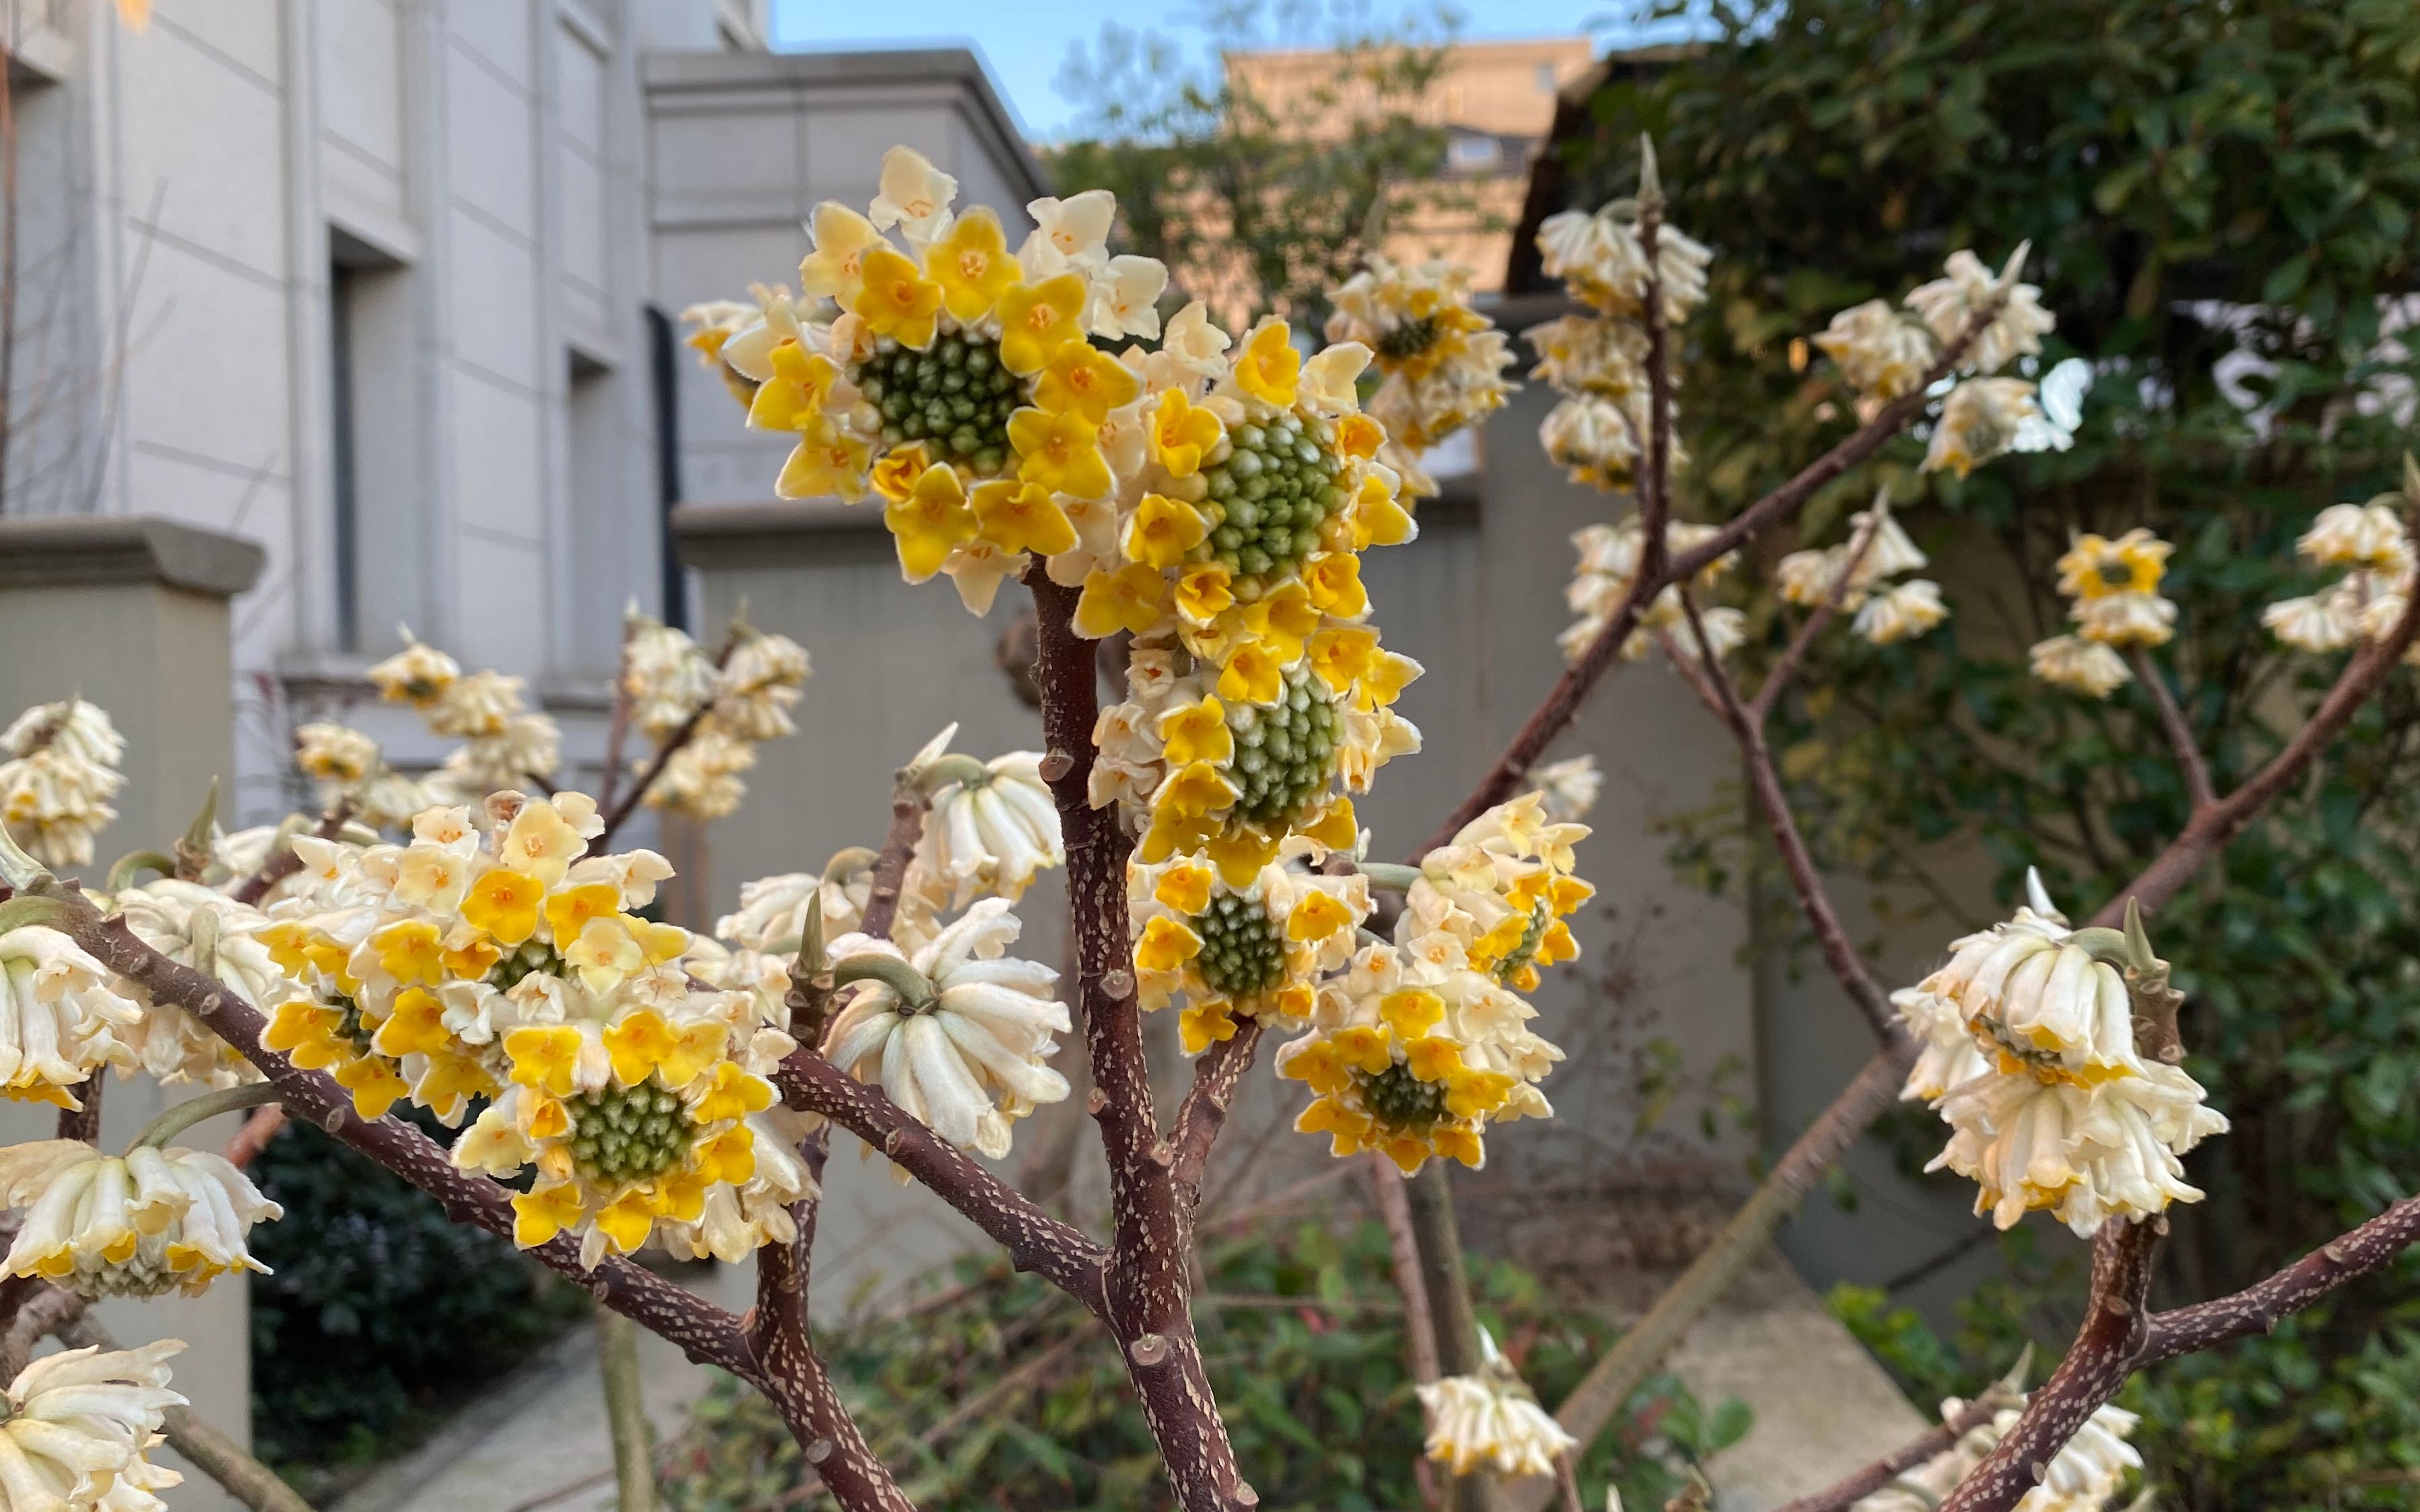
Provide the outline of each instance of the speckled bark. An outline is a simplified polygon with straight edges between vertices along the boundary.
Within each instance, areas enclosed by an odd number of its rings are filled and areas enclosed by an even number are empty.
[[[757,1252],[760,1305],[750,1314],[745,1337],[764,1389],[802,1447],[805,1458],[841,1506],[851,1512],[913,1512],[914,1505],[867,1443],[841,1399],[824,1365],[808,1342],[800,1273],[813,1235],[812,1207],[808,1207],[799,1236],[788,1245],[768,1245]]]
[[[1188,1216],[1198,1208],[1210,1157],[1242,1083],[1251,1068],[1265,1027],[1260,1019],[1242,1019],[1231,1039],[1213,1042],[1194,1063],[1193,1083],[1182,1102],[1170,1139],[1173,1154],[1172,1170],[1181,1210]]]
[[[1174,1151],[1160,1136],[1149,1084],[1128,935],[1125,873],[1130,844],[1111,810],[1093,808],[1087,795],[1098,704],[1093,644],[1074,633],[1072,619],[1078,593],[1034,573],[1031,579],[1038,618],[1037,680],[1044,694],[1045,762],[1062,824],[1079,980],[1078,1004],[1095,1088],[1093,1103],[1109,1171],[1115,1231],[1106,1279],[1106,1312],[1179,1500],[1187,1512],[1255,1505],[1259,1497],[1242,1483],[1203,1369],[1187,1306],[1188,1222],[1173,1179]]]

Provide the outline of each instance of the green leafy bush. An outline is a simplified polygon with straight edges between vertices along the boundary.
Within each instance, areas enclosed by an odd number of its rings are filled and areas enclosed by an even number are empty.
[[[2149,526],[2178,545],[2168,584],[2182,611],[2177,642],[2162,651],[2223,790],[2280,748],[2342,660],[2282,654],[2258,622],[2264,604],[2317,587],[2291,545],[2319,506],[2394,487],[2410,432],[2411,348],[2383,341],[2420,269],[2420,10],[2400,0],[2174,5],[2167,0],[1720,0],[1654,8],[1711,23],[1710,44],[1658,71],[1623,73],[1595,100],[1596,133],[1568,162],[1579,203],[1621,192],[1639,130],[1655,133],[1677,223],[1715,248],[1710,313],[1685,333],[1683,392],[1722,396],[1691,411],[1687,512],[1720,518],[1828,446],[1854,422],[1828,366],[1797,343],[1856,301],[1897,298],[1963,245],[1995,260],[2029,239],[2027,273],[2060,321],[2044,361],[2083,354],[2101,368],[2072,451],[2015,458],[1965,481],[1915,473],[1916,441],[1902,440],[1819,496],[1797,544],[1829,544],[1882,482],[1941,566],[1957,616],[1930,640],[1879,650],[1830,637],[1776,729],[1783,770],[1825,863],[1942,903],[1926,923],[1945,941],[1968,924],[1932,873],[1947,848],[1990,858],[2003,901],[2039,863],[2057,898],[2089,909],[2118,892],[2184,823],[2184,790],[2142,688],[2094,703],[2031,681],[2024,647],[2060,628],[2051,564],[2073,531]],[[2176,1212],[2153,1300],[2166,1306],[2244,1287],[2420,1184],[2420,688],[2399,675],[2312,773],[2151,921],[2184,991],[2188,1066],[2236,1125],[2188,1162],[2209,1201]],[[2413,1381],[2402,1303],[2416,1273],[2409,1262],[2271,1339],[2163,1367],[2138,1389],[2158,1409],[2140,1435],[2169,1505],[2195,1509],[2409,1505]],[[2000,1311],[1991,1333],[2064,1344],[2081,1278],[2021,1274],[1969,1305]],[[1762,847],[1735,807],[1684,828],[1681,855],[1706,881],[1734,886]],[[1939,1383],[1944,1372],[1886,1337],[1905,1376]],[[2009,1363],[1967,1361],[1969,1385]]]
[[[1158,1460],[1109,1337],[1076,1303],[999,1261],[968,1261],[931,1284],[905,1309],[821,1334],[817,1342],[871,1443],[921,1506],[986,1512],[1125,1512],[1167,1504]],[[1238,1457],[1266,1506],[1339,1512],[1421,1505],[1414,1467],[1421,1449],[1421,1416],[1404,1361],[1402,1317],[1384,1229],[1369,1222],[1340,1231],[1315,1225],[1232,1234],[1204,1243],[1196,1316],[1202,1349]],[[664,1458],[666,1497],[675,1512],[772,1512],[808,1478],[799,1449],[762,1397],[726,1379],[710,1389]],[[1708,1412],[1668,1377],[1643,1389],[1621,1430],[1603,1436],[1580,1473],[1592,1491],[1614,1473],[1629,1505],[1663,1505],[1689,1464],[1746,1433],[1747,1409],[1734,1400]],[[1600,1319],[1554,1304],[1532,1277],[1504,1263],[1474,1260],[1483,1319],[1545,1401],[1559,1400],[1612,1337]]]
[[[256,1450],[311,1499],[339,1488],[376,1461],[410,1448],[464,1396],[510,1367],[583,1312],[584,1299],[489,1233],[450,1223],[435,1200],[313,1129],[300,1127],[271,1142],[250,1171],[264,1192],[286,1208],[285,1218],[254,1230],[252,1250],[274,1273],[251,1278],[252,1383]],[[414,1109],[426,1131],[448,1142],[453,1134]]]

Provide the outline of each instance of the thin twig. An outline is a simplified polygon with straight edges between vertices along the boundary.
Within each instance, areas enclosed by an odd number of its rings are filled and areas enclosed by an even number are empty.
[[[2195,814],[2215,806],[2217,800],[2209,765],[2198,745],[2193,727],[2179,704],[2164,674],[2146,648],[2138,645],[2132,648],[2132,659],[2137,679],[2149,696],[2165,736],[2178,762],[2192,810]]]
[[[235,903],[256,904],[282,881],[301,871],[306,863],[290,840],[275,850],[232,894]],[[339,837],[356,810],[350,797],[340,797],[332,805],[314,832],[318,839],[333,841]]]
[[[619,644],[613,685],[613,700],[596,798],[600,811],[612,812],[621,775],[622,760],[634,702],[629,688],[629,656],[634,627],[627,619]]]
[[[255,1110],[222,1149],[222,1157],[240,1169],[248,1166],[286,1127],[287,1119],[282,1103],[271,1103]]]
[[[1907,1471],[1920,1465],[1951,1447],[1969,1431],[1989,1422],[2010,1402],[1993,1391],[1966,1403],[1949,1421],[1936,1425],[1887,1455],[1854,1472],[1825,1489],[1785,1504],[1775,1512],[1841,1512],[1859,1500],[1880,1489]]]
[[[1373,1150],[1366,1155],[1379,1212],[1389,1241],[1395,1280],[1404,1306],[1407,1363],[1415,1382],[1426,1385],[1441,1377],[1435,1319],[1429,1299],[1404,1182],[1399,1171],[1382,1152]]]
[[[1227,1040],[1216,1041],[1195,1060],[1192,1086],[1181,1102],[1171,1141],[1173,1149],[1172,1177],[1183,1209],[1189,1214],[1198,1208],[1210,1156],[1243,1079],[1249,1071],[1266,1026],[1259,1018],[1247,1017],[1235,1026],[1235,1032]]]
[[[1881,513],[1878,508],[1852,542],[1847,559],[1820,603],[1810,611],[1746,705],[1749,715],[1761,729],[1768,719],[1773,706],[1808,654],[1816,639],[1838,613],[1858,570],[1880,533]]]

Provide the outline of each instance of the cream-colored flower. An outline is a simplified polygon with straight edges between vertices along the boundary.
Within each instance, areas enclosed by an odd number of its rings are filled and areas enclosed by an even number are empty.
[[[103,1064],[132,1065],[136,1057],[129,1041],[143,1019],[143,1010],[121,994],[105,967],[62,933],[39,926],[22,926],[0,935],[0,1095],[71,1108],[82,1106],[72,1091]]]
[[[1836,314],[1826,330],[1813,338],[1813,345],[1829,356],[1863,399],[1886,402],[1916,390],[1932,363],[1939,347],[1925,324],[1903,316],[1885,301],[1875,299]]]
[[[378,744],[365,733],[341,724],[322,721],[304,724],[295,730],[296,767],[308,777],[341,786],[357,782],[379,766],[380,759]]]
[[[1869,599],[1859,609],[1853,624],[1854,633],[1873,644],[1884,645],[1922,636],[1947,620],[1950,611],[1943,600],[1938,583],[1917,578],[1891,585]]]
[[[1497,1350],[1491,1336],[1481,1329],[1482,1364],[1473,1375],[1449,1377],[1416,1388],[1427,1421],[1425,1456],[1448,1466],[1458,1476],[1484,1467],[1506,1478],[1554,1475],[1561,1459],[1577,1448],[1577,1441],[1540,1406],[1535,1396]]]
[[[1597,803],[1604,779],[1593,754],[1583,754],[1537,768],[1529,774],[1542,795],[1546,815],[1556,823],[1575,823],[1585,818]]]
[[[1073,268],[1089,272],[1108,263],[1107,239],[1114,224],[1117,200],[1109,191],[1095,189],[1064,198],[1044,196],[1029,203],[1027,208],[1037,226],[1018,251],[1018,261],[1032,280],[1047,278]]]
[[[48,1140],[0,1148],[0,1199],[24,1213],[16,1240],[0,1270],[12,1276],[42,1276],[87,1298],[152,1297],[175,1288],[197,1295],[217,1276],[232,1272],[269,1273],[247,1250],[247,1234],[256,1223],[283,1216],[240,1170],[214,1152],[138,1145],[122,1156],[108,1156],[79,1140]]]
[[[786,636],[750,629],[744,628],[718,677],[711,719],[727,733],[737,739],[759,742],[793,734],[796,727],[788,713],[800,702],[802,685],[813,673],[806,649]]]
[[[651,617],[631,612],[626,619],[621,691],[628,701],[630,722],[651,739],[660,742],[681,727],[715,692],[717,674],[710,657],[686,633]]]
[[[1907,296],[1906,304],[1923,317],[1937,339],[1945,345],[1957,338],[1994,293],[2004,296],[1996,314],[1965,352],[1961,370],[1984,375],[1993,374],[2016,358],[2040,354],[2040,337],[2055,327],[2055,318],[2040,305],[2038,286],[2017,282],[2030,245],[2022,242],[2002,270],[1996,275],[1969,250],[1955,251],[1947,261],[1946,277],[1919,286]]]
[[[1091,280],[1087,321],[1092,335],[1109,340],[1137,337],[1152,341],[1161,334],[1157,302],[1168,286],[1170,275],[1166,265],[1158,259],[1130,255],[1112,255]]]
[[[2320,594],[2290,598],[2265,607],[2260,621],[2284,645],[2307,653],[2327,654],[2350,648],[2363,635],[2363,606],[2359,594],[2342,581]]]
[[[2365,504],[2339,503],[2324,508],[2296,544],[2299,553],[2317,565],[2369,569],[2392,574],[2407,570],[2412,565],[2412,554],[2402,518],[2403,497],[2390,493]]]
[[[188,1399],[167,1387],[171,1377],[165,1362],[186,1347],[173,1338],[129,1350],[102,1352],[96,1348],[66,1350],[33,1361],[7,1388],[8,1418],[0,1427],[0,1508],[8,1512],[161,1512],[166,1504],[151,1493],[181,1483],[180,1474],[147,1462],[145,1452],[160,1443],[165,1410],[185,1405]]]
[[[453,657],[414,639],[407,628],[402,633],[406,643],[403,650],[368,669],[366,675],[386,702],[406,702],[425,711],[448,693],[461,675],[461,669]]]
[[[957,179],[939,171],[923,154],[905,146],[894,146],[886,152],[881,164],[878,193],[869,207],[868,217],[877,230],[896,228],[910,244],[918,247],[939,239],[948,231],[952,219],[949,208],[956,194]]]
[[[216,979],[255,1009],[267,1012],[302,992],[255,934],[270,921],[261,912],[200,884],[164,877],[114,894],[109,903],[139,939],[174,961]],[[126,1035],[146,1072],[163,1083],[193,1082],[222,1088],[261,1080],[260,1073],[225,1041],[176,1005],[158,1003],[132,979],[117,979],[117,990],[144,1007],[143,1020]],[[325,847],[315,837],[297,837]]]
[[[930,795],[919,855],[949,886],[952,908],[963,907],[977,896],[994,896],[1013,901],[1021,897],[1040,871],[1064,865],[1058,814],[1051,793],[1040,775],[1041,752],[1018,750],[983,764],[986,776],[946,783]]]
[[[882,955],[911,964],[934,991],[930,1002],[909,1002],[890,980],[868,980],[859,985],[826,1034],[825,1055],[862,1081],[879,1083],[892,1100],[951,1143],[1000,1159],[1011,1149],[1011,1124],[1043,1103],[1063,1101],[1070,1090],[1064,1077],[1047,1063],[1073,1025],[1066,1007],[1049,995],[1059,974],[1049,967],[1003,954],[1022,928],[1005,899],[985,898],[929,937],[900,929],[908,948],[860,934],[844,935],[830,946],[835,963],[862,955]]]
[[[126,781],[118,768],[125,744],[105,711],[81,698],[28,707],[0,733],[0,751],[9,759],[0,763],[0,823],[37,859],[54,868],[83,867],[92,862],[95,837],[117,817],[110,802]]]
[[[2137,1414],[2106,1405],[2094,1412],[2036,1478],[2038,1482],[2016,1504],[2016,1512],[2108,1512],[2128,1472],[2141,1469],[2143,1459],[2126,1440],[2139,1423]],[[2019,1397],[2017,1406],[2000,1410],[1992,1419],[1965,1432],[1947,1449],[1854,1504],[1851,1512],[1932,1512],[1986,1458],[2017,1423],[2024,1398]],[[1946,1424],[1962,1415],[1968,1405],[1956,1397],[1943,1401],[1940,1414]]]
[[[1950,391],[1936,420],[1921,470],[1928,472],[1947,469],[1962,480],[1977,467],[2010,451],[2026,421],[2040,418],[2033,383],[2017,378],[1978,378],[1963,380]]]
[[[741,884],[737,910],[716,920],[714,935],[748,950],[776,954],[795,954],[801,940],[810,905],[820,896],[827,940],[858,930],[872,891],[872,852],[858,852],[864,864],[844,867],[839,877],[797,872],[764,877]]]
[[[2059,635],[2037,643],[2029,651],[2031,675],[2046,683],[2102,700],[2133,678],[2122,656],[2108,644],[2071,635]]]

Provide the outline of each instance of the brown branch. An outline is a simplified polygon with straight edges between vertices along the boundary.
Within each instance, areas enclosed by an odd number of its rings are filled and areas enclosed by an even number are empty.
[[[767,1245],[757,1251],[760,1304],[750,1313],[745,1331],[746,1348],[760,1376],[783,1382],[790,1398],[783,1407],[810,1466],[843,1507],[854,1512],[913,1512],[913,1505],[880,1459],[875,1456],[840,1397],[820,1358],[809,1345],[804,1314],[804,1288],[798,1276],[813,1236],[812,1219],[788,1244]]]
[[[2010,1402],[1995,1389],[1967,1403],[1951,1419],[1931,1427],[1897,1449],[1823,1489],[1783,1504],[1775,1512],[1843,1512],[1854,1504],[1888,1485],[1892,1480],[1950,1448],[1968,1432],[1990,1422]]]
[[[894,784],[890,828],[873,869],[872,887],[861,927],[863,933],[878,938],[889,938],[904,888],[905,876],[920,840],[926,803],[911,783],[903,779]]]
[[[98,1145],[100,1139],[103,1096],[106,1084],[103,1076],[97,1072],[79,1087],[78,1108],[62,1108],[55,1117],[55,1138]]]
[[[1747,705],[1749,714],[1760,728],[1766,722],[1776,701],[1810,651],[1815,640],[1840,610],[1854,577],[1880,533],[1880,512],[1853,540],[1847,560],[1823,597],[1798,628]]]
[[[1647,336],[1646,370],[1649,390],[1650,416],[1637,505],[1642,532],[1638,575],[1641,579],[1661,580],[1668,560],[1668,527],[1670,516],[1671,387],[1668,328],[1663,306],[1659,261],[1659,237],[1663,217],[1663,199],[1651,184],[1642,186],[1637,231],[1646,270],[1641,317]]]
[[[1381,1217],[1389,1240],[1394,1275],[1404,1302],[1408,1364],[1415,1382],[1427,1385],[1441,1377],[1435,1319],[1429,1299],[1404,1180],[1389,1158],[1374,1149],[1366,1155]]]
[[[234,902],[249,905],[257,904],[278,883],[301,871],[305,863],[290,839],[269,857],[232,895]],[[335,840],[354,814],[354,804],[349,797],[340,797],[327,811],[314,832],[318,839]]]
[[[2211,1348],[2273,1328],[2282,1318],[2310,1306],[2347,1283],[2379,1270],[2420,1240],[2420,1197],[2406,1197],[2375,1217],[2257,1284],[2230,1295],[2154,1315],[2140,1364],[2149,1364]]]
[[[1416,856],[1450,842],[1453,834],[1483,811],[1512,795],[1549,745],[1569,726],[1637,624],[1642,609],[1665,586],[1686,580],[1758,533],[1802,509],[1817,491],[1878,451],[1924,410],[1930,386],[1956,369],[1969,347],[1998,312],[1997,299],[1979,308],[1961,335],[1947,347],[1916,385],[1788,481],[1767,493],[1694,548],[1673,556],[1658,581],[1637,575],[1605,627],[1559,679],[1472,792],[1439,825]]]
[[[1145,1057],[1128,932],[1125,873],[1130,842],[1110,810],[1094,808],[1088,795],[1098,701],[1094,644],[1077,634],[1072,623],[1078,594],[1036,570],[1028,574],[1038,619],[1036,680],[1043,692],[1044,762],[1061,820],[1078,974],[1078,1004],[1094,1088],[1092,1103],[1109,1165],[1114,1242],[1105,1279],[1105,1312],[1181,1505],[1190,1512],[1256,1505],[1259,1496],[1242,1481],[1211,1391],[1190,1319],[1188,1302],[1189,1226],[1172,1177],[1173,1149],[1159,1137]]]
[[[1242,1019],[1231,1039],[1216,1041],[1195,1060],[1193,1083],[1181,1103],[1171,1139],[1173,1150],[1172,1178],[1181,1206],[1188,1215],[1198,1208],[1209,1159],[1239,1088],[1252,1065],[1266,1026],[1258,1018]]]
[[[2215,805],[2217,800],[2209,767],[2192,726],[2168,686],[2164,676],[2146,647],[2132,647],[2132,659],[2138,681],[2148,693],[2176,760],[2188,795],[2191,811],[2196,814]]]
[[[2113,1220],[2104,1225],[2095,1243],[2091,1307],[2075,1340],[2048,1382],[2033,1396],[2010,1430],[1941,1505],[1940,1512],[2008,1512],[2041,1481],[2051,1461],[2099,1408],[2113,1398],[2135,1367],[2149,1332],[2148,1295],[2158,1237],[2166,1226],[2164,1218],[2139,1223]]]

